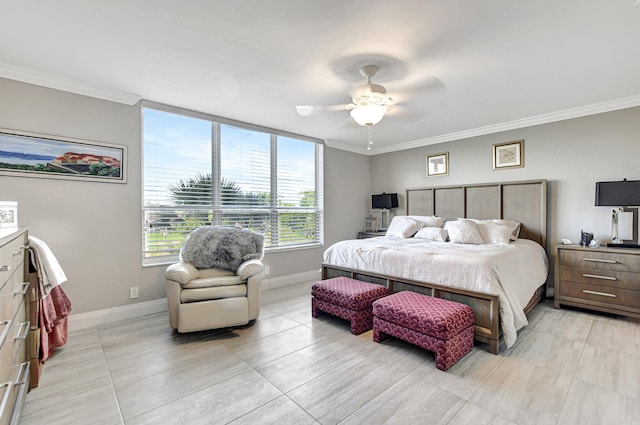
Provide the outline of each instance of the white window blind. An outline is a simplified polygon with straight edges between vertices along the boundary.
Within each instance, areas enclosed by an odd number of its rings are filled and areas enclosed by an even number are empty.
[[[315,145],[307,142],[285,137],[277,137],[277,174],[276,181],[278,198],[276,208],[278,212],[278,239],[281,245],[294,244],[306,241],[313,241],[320,240],[321,224],[317,217],[321,216],[318,206],[323,204],[315,181],[319,172],[316,162]]]
[[[265,248],[317,246],[322,239],[322,144],[273,130],[189,112],[182,114],[174,108],[143,107],[143,188],[143,260],[145,264],[173,261],[177,256],[184,238],[195,228],[206,225],[241,226],[265,235]]]

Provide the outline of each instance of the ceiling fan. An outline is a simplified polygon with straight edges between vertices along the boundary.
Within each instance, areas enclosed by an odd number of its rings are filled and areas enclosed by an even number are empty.
[[[322,108],[328,110],[350,110],[350,115],[358,125],[367,127],[369,135],[367,150],[371,150],[372,140],[371,127],[379,123],[387,112],[393,106],[394,102],[392,98],[388,96],[385,87],[381,85],[372,83],[371,78],[375,76],[380,68],[376,65],[366,65],[361,68],[360,73],[367,79],[366,83],[358,87],[352,97],[352,103],[344,105],[335,105]],[[319,108],[312,106],[296,106],[296,110],[300,116],[309,116]]]
[[[367,79],[366,83],[358,87],[352,97],[352,103],[344,105],[337,105],[320,108],[327,110],[350,110],[350,113],[355,122],[363,126],[370,126],[375,125],[381,121],[387,111],[393,106],[394,102],[382,85],[372,83],[371,78],[375,76],[380,68],[376,65],[366,65],[361,68],[360,73]],[[296,106],[297,113],[302,116],[309,116],[319,108],[312,106]]]

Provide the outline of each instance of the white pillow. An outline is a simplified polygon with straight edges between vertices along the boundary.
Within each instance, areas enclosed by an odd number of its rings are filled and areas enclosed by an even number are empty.
[[[391,237],[408,238],[414,235],[419,229],[423,227],[423,224],[413,219],[406,216],[394,216],[387,230],[386,235],[387,237]]]
[[[435,227],[424,227],[417,232],[414,236],[414,239],[424,239],[428,240],[446,242],[448,235],[448,233],[446,229]]]
[[[483,223],[481,222],[489,223],[493,223],[503,225],[508,227],[511,229],[512,233],[510,237],[510,240],[514,241],[518,239],[521,227],[521,223],[516,221],[503,219],[490,219],[482,220],[472,219],[477,223]]]
[[[516,221],[509,220],[503,219],[493,219],[492,222],[498,224],[504,225],[510,228],[511,228],[512,232],[511,240],[515,240],[514,241],[518,239],[521,228],[521,223]]]
[[[444,225],[446,220],[444,217],[430,216],[424,216],[411,215],[407,216],[404,216],[413,219],[421,223],[423,223],[423,227],[435,227],[442,228]]]
[[[470,220],[457,220],[455,221],[449,221],[445,223],[444,228],[448,233],[450,241],[454,243],[469,244],[484,244],[484,240],[481,235],[475,222]]]
[[[513,231],[511,228],[505,225],[484,221],[480,221],[476,223],[476,224],[479,231],[483,239],[486,244],[509,244]]]

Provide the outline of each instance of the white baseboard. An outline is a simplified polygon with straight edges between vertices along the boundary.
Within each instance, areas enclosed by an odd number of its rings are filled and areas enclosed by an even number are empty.
[[[167,302],[166,298],[162,298],[154,300],[88,312],[87,313],[71,314],[68,322],[69,331],[81,330],[119,321],[167,311]],[[319,280],[321,275],[319,270],[305,272],[272,278],[265,278],[262,282],[262,290],[267,290],[307,282]]]
[[[154,300],[137,303],[129,305],[116,307],[77,314],[71,314],[69,317],[69,331],[85,329],[126,319],[130,319],[160,312],[167,311],[167,302],[166,298],[162,298]]]
[[[277,288],[301,283],[320,280],[321,274],[321,270],[313,270],[289,275],[272,278],[264,278],[262,282],[262,290],[274,289]]]

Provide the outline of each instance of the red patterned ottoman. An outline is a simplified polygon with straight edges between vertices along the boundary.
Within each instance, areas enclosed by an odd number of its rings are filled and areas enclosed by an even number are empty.
[[[351,321],[351,331],[355,336],[371,329],[373,320],[372,305],[374,301],[387,295],[388,291],[386,287],[379,285],[360,281],[345,277],[337,277],[313,283],[312,288],[312,317],[318,317],[324,312]]]
[[[466,305],[409,291],[402,291],[373,302],[373,338],[375,342],[380,342],[388,336],[393,336],[431,351],[435,351],[436,367],[445,371],[466,354],[472,350],[474,342],[474,314],[472,309]]]

